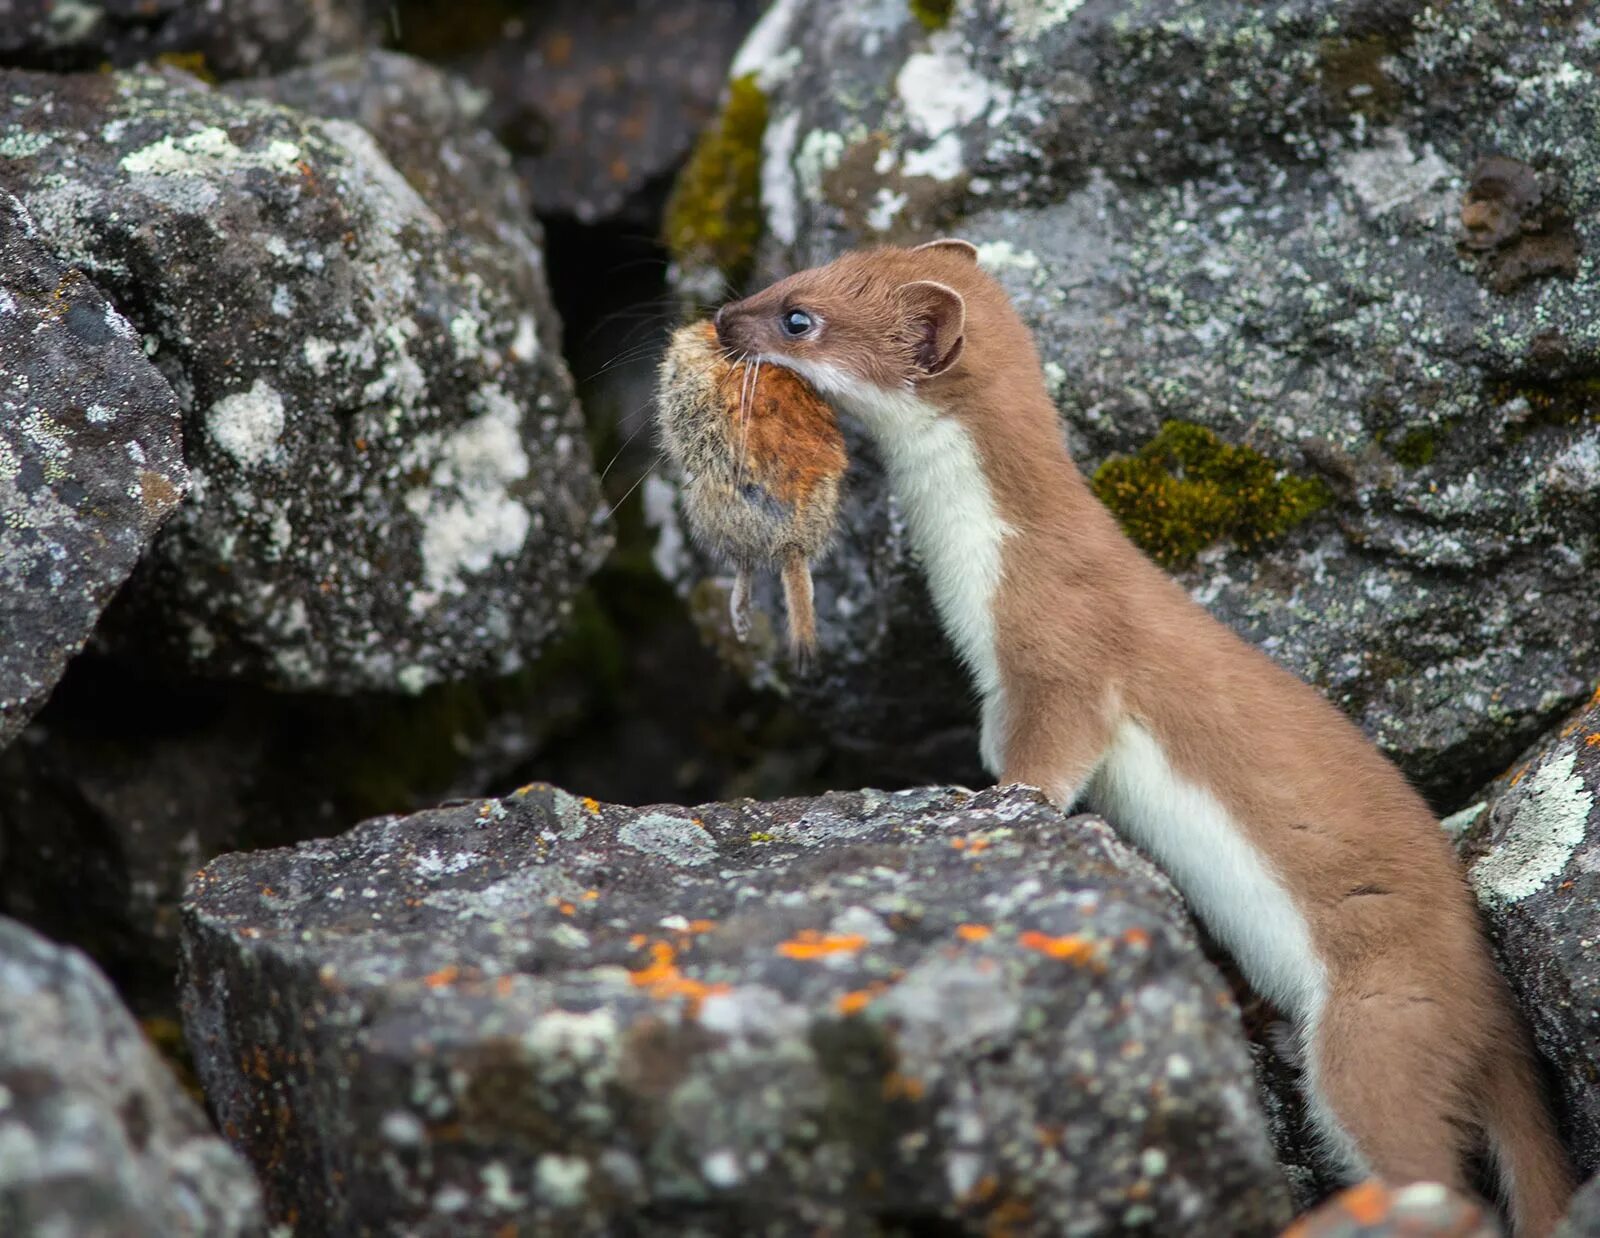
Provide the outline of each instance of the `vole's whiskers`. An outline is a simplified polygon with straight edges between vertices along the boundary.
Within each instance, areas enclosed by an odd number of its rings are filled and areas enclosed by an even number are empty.
[[[609,506],[608,515],[614,517],[631,496],[656,469],[663,461],[665,457],[663,452],[658,450],[651,461],[641,472],[640,476],[629,488],[619,500]]]

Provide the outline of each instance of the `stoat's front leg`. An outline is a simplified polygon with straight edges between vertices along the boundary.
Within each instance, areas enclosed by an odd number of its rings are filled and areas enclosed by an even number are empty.
[[[1084,706],[1086,697],[1054,684],[1024,683],[1007,685],[1005,697],[1005,739],[1002,751],[1001,785],[1023,783],[1040,787],[1059,809],[1070,810],[1114,738],[1114,721],[1105,710]]]

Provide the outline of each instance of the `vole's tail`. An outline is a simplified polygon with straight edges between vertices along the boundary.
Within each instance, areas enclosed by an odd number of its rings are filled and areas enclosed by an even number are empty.
[[[1544,1238],[1551,1234],[1565,1213],[1575,1188],[1571,1167],[1558,1137],[1542,1091],[1527,1029],[1513,1016],[1501,1044],[1508,1050],[1488,1064],[1482,1116],[1517,1238]]]
[[[816,630],[812,578],[807,560],[801,551],[795,549],[790,551],[784,562],[781,575],[786,607],[790,657],[797,670],[803,671],[808,666],[816,648]]]

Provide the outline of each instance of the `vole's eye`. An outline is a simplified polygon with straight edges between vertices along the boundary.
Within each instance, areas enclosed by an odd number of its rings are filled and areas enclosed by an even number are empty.
[[[792,309],[783,313],[780,318],[781,331],[790,338],[797,338],[803,336],[813,328],[814,321],[810,315],[801,309]]]

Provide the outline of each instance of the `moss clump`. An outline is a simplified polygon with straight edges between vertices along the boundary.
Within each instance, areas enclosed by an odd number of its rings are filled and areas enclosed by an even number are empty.
[[[1308,518],[1331,501],[1331,493],[1320,479],[1291,476],[1254,450],[1222,442],[1210,429],[1189,423],[1170,421],[1135,456],[1110,458],[1095,472],[1092,483],[1096,495],[1114,513],[1131,539],[1160,563],[1174,565],[1189,561],[1202,548],[1226,536],[1247,547],[1279,535]]]
[[[908,6],[911,13],[922,26],[929,31],[941,30],[947,26],[951,18],[954,7],[954,0],[908,0]]]
[[[768,101],[752,73],[731,82],[727,101],[715,124],[700,137],[675,185],[664,216],[664,238],[670,252],[681,264],[714,266],[736,285],[748,274],[761,231],[760,170],[762,141],[768,118]]]
[[[1437,433],[1433,429],[1424,428],[1411,431],[1390,446],[1386,436],[1380,433],[1377,439],[1379,445],[1387,447],[1391,456],[1397,463],[1410,468],[1421,468],[1431,463],[1437,453],[1438,443]]]

